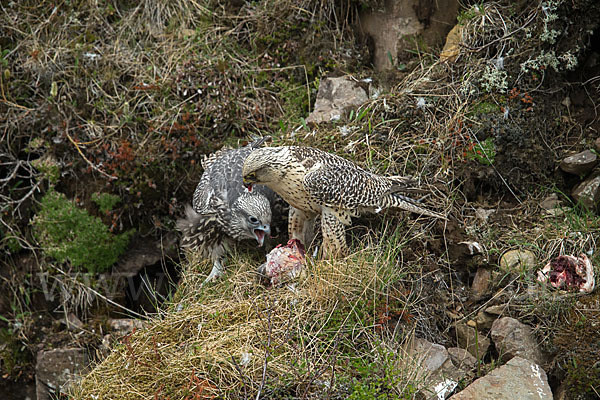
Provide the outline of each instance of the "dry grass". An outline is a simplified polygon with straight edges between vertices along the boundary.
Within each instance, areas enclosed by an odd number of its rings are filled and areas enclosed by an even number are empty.
[[[309,262],[309,275],[302,281],[290,287],[266,289],[256,284],[255,266],[239,258],[234,261],[226,279],[211,287],[198,290],[205,274],[196,272],[198,264],[193,262],[187,265],[174,302],[158,317],[149,322],[147,328],[122,339],[121,344],[87,376],[73,394],[75,399],[92,398],[110,399],[165,398],[226,398],[275,397],[287,394],[297,397],[342,397],[352,392],[353,365],[386,356],[395,365],[408,357],[399,352],[404,331],[411,332],[414,326],[412,314],[418,294],[411,291],[412,271],[398,261],[398,254],[402,252],[402,243],[397,241],[397,248],[380,243],[373,243],[347,258],[334,261]],[[405,366],[389,389],[399,395],[418,388],[423,377]],[[373,375],[378,372],[378,367],[371,366]]]

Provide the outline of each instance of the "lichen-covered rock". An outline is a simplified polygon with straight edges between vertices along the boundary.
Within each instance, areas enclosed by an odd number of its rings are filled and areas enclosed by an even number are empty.
[[[502,256],[499,263],[500,269],[508,273],[517,273],[521,272],[526,271],[532,268],[537,264],[537,260],[535,254],[528,250],[510,250],[505,253]]]
[[[495,369],[485,376],[475,381],[460,392],[449,398],[453,400],[513,400],[517,399],[522,400],[534,400],[554,399],[548,383],[545,371],[536,363],[520,357],[514,357],[504,365]]]
[[[55,394],[64,393],[67,389],[69,385],[78,380],[82,373],[89,364],[87,350],[80,348],[62,348],[64,349],[44,350],[40,351],[37,355],[36,370],[36,391],[38,400],[46,400],[51,398],[55,398]]]
[[[325,78],[321,80],[313,112],[307,117],[306,122],[310,124],[316,124],[340,120],[348,114],[352,109],[356,109],[369,100],[366,90],[355,81],[348,77],[338,77],[336,78]]]
[[[589,210],[596,211],[599,209],[600,203],[600,175],[586,180],[575,187],[572,193],[574,200],[579,203],[588,208]]]
[[[597,162],[597,157],[595,153],[590,150],[585,150],[585,151],[572,155],[563,159],[559,166],[564,171],[576,175],[583,175],[588,173],[593,169]]]

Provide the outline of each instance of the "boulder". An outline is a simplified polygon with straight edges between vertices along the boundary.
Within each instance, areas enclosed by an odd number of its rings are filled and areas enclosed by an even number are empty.
[[[495,369],[485,376],[476,380],[460,392],[449,398],[453,400],[530,400],[534,400],[554,399],[548,383],[545,371],[537,364],[529,360],[519,357],[514,357],[504,365]]]
[[[424,339],[418,338],[414,338],[405,345],[405,353],[409,356],[404,359],[406,364],[400,367],[413,371],[418,375],[414,377],[416,381],[421,382],[420,389],[421,393],[425,394],[427,399],[445,399],[457,386],[459,381],[465,377],[470,368],[462,368],[454,364],[450,357],[449,353],[444,346],[432,343]]]
[[[476,329],[463,323],[456,323],[455,327],[458,345],[462,348],[466,350],[478,359],[482,359],[487,352],[491,343],[490,339]]]
[[[598,211],[600,208],[600,175],[593,177],[586,180],[575,187],[572,193],[572,195],[575,201],[581,204],[590,210],[594,211]]]
[[[368,95],[366,90],[357,82],[349,77],[339,77],[337,78],[325,78],[321,80],[315,104],[314,111],[307,117],[306,122],[310,124],[317,124],[325,122],[337,121],[345,117],[351,110],[356,109],[369,100]]]
[[[598,152],[600,152],[600,137],[599,137],[595,140],[594,145],[594,149]]]
[[[502,360],[507,360],[517,356],[530,360],[539,365],[544,364],[544,357],[533,335],[531,327],[522,323],[515,319],[510,317],[503,317],[493,322],[490,333],[496,348]]]
[[[407,49],[414,49],[416,35],[426,44],[433,47],[442,43],[455,23],[459,7],[459,0],[440,0],[434,1],[412,0],[388,0],[384,2],[383,9],[362,11],[359,15],[359,31],[365,36],[369,37],[372,44],[373,58],[373,64],[376,70],[380,71],[392,69],[397,65],[398,54]]]
[[[518,273],[522,272],[527,271],[535,267],[537,263],[536,257],[534,253],[528,250],[510,250],[505,253],[502,256],[499,263],[500,269],[507,273]]]
[[[38,352],[36,363],[36,391],[38,400],[45,400],[55,398],[61,393],[66,393],[70,384],[77,382],[89,363],[87,351],[82,348],[61,348],[63,349],[43,350]]]
[[[597,163],[597,157],[595,153],[589,149],[584,151],[570,156],[562,160],[559,166],[562,170],[568,173],[581,176],[586,174],[592,170]]]

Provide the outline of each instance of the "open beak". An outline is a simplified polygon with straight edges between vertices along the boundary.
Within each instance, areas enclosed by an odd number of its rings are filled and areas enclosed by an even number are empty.
[[[252,183],[247,181],[244,179],[243,178],[243,182],[244,188],[245,186],[248,191],[248,192],[252,192],[252,188],[253,184]]]
[[[266,236],[270,235],[271,229],[270,231],[270,227],[267,223],[261,227],[257,228],[253,230],[255,237],[259,245],[259,247],[262,247],[264,243],[264,240]]]

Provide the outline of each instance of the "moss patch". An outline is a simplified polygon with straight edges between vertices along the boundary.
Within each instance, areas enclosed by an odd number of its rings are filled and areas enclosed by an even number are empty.
[[[72,266],[92,272],[103,272],[112,266],[126,249],[133,231],[129,231],[116,235],[110,233],[107,226],[103,224],[99,218],[89,215],[87,211],[78,207],[62,193],[51,190],[42,198],[40,210],[33,220],[34,235],[43,249],[44,253],[60,262],[69,262]]]

